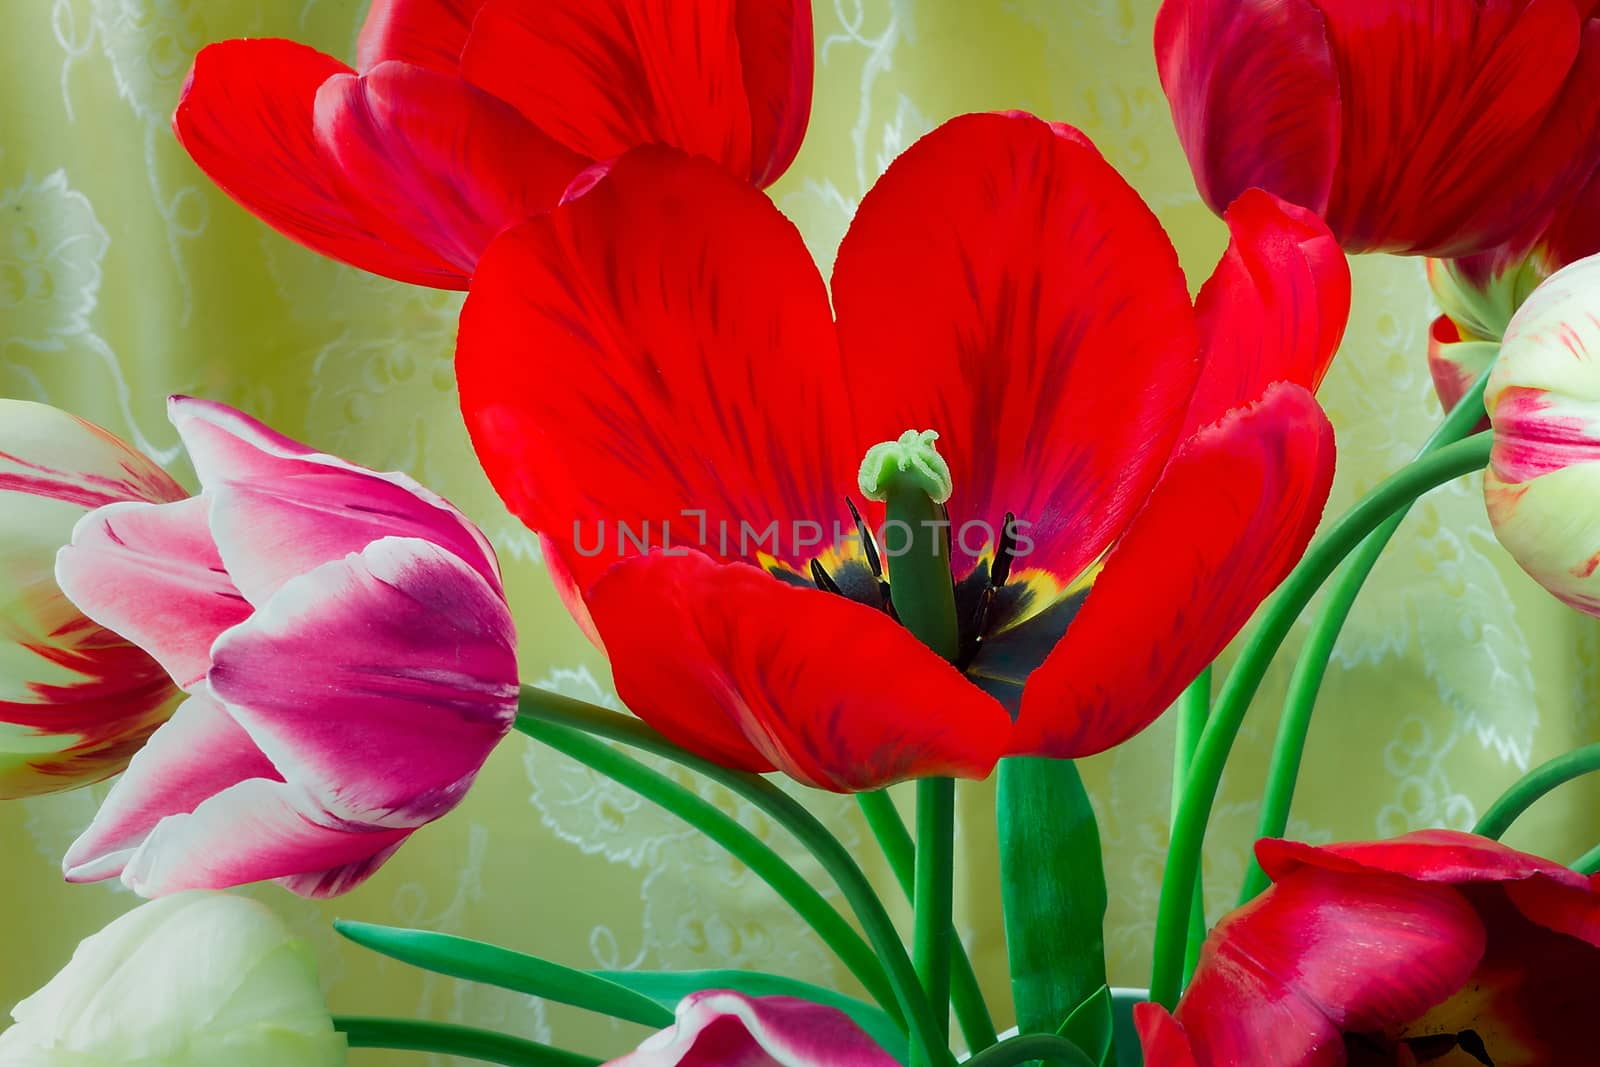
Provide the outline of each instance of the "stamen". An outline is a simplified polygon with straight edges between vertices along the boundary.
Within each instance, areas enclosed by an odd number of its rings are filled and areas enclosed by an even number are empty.
[[[1003,586],[1009,576],[1017,545],[1017,540],[1013,531],[1015,520],[1015,514],[1008,511],[1005,515],[995,556],[990,568],[990,585],[995,588]]]
[[[883,571],[880,554],[873,533],[867,526],[852,499],[847,496],[846,501],[849,510],[854,521],[870,567],[875,577],[883,578]]]
[[[810,561],[810,572],[815,584],[819,589],[836,594],[843,595],[842,591],[835,581],[823,567],[818,559],[814,558]]]

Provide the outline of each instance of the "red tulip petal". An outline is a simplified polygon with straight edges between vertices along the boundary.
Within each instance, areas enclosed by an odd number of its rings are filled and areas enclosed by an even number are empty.
[[[249,616],[252,609],[227,575],[207,525],[208,499],[198,497],[161,505],[127,502],[108,505],[85,516],[75,528],[72,541],[58,554],[57,579],[63,591],[92,620],[139,646],[162,666],[179,686],[187,689],[201,680],[209,669],[211,648],[217,637]]]
[[[398,62],[383,62],[359,77],[345,73],[328,79],[316,94],[315,119],[317,136],[345,188],[346,199],[373,231],[401,234],[423,254],[434,254],[469,276],[489,242],[505,227],[553,208],[573,178],[589,164],[528,123],[514,109],[452,75]]]
[[[1257,400],[1272,382],[1289,380],[1315,393],[1340,343],[1349,314],[1352,278],[1343,252],[1317,215],[1253,188],[1232,204],[1225,215],[1232,235],[1229,247],[1195,301],[1204,354],[1203,370],[1188,412],[1183,439],[1224,415],[1230,408]]]
[[[1282,881],[1253,902],[1222,919],[1205,942],[1194,978],[1176,1010],[1200,1064],[1273,1064],[1288,1067],[1345,1067],[1344,1032],[1380,1032],[1408,1023],[1461,988],[1485,951],[1485,931],[1472,905],[1456,890],[1384,875],[1307,869]]]
[[[1066,757],[1087,756],[1121,742],[1147,726],[1242,627],[1261,600],[1282,580],[1302,554],[1321,516],[1334,472],[1334,440],[1331,426],[1311,395],[1299,386],[1282,382],[1269,388],[1259,403],[1234,410],[1181,447],[1126,535],[1118,542],[1062,642],[1027,682],[1011,752]]]
[[[1265,873],[1276,881],[1306,866],[1349,872],[1383,872],[1419,881],[1453,884],[1512,882],[1539,876],[1575,888],[1587,888],[1586,877],[1551,861],[1518,851],[1481,836],[1444,829],[1412,832],[1392,839],[1318,846],[1285,840],[1263,839],[1256,844],[1256,855]]]
[[[1560,207],[1540,241],[1542,262],[1547,270],[1551,272],[1583,258],[1600,253],[1600,168],[1597,168],[1586,184]]]
[[[814,51],[811,0],[737,0],[736,31],[740,44],[740,60],[751,119],[751,182],[761,188],[771,184],[788,169],[801,145],[809,121],[814,79]]]
[[[1449,257],[1477,253],[1508,240],[1555,205],[1554,199],[1590,172],[1596,150],[1573,151],[1572,145],[1590,145],[1600,120],[1593,103],[1600,86],[1600,24],[1583,29],[1572,0],[1493,0],[1483,3],[1437,2],[1422,4],[1409,0],[1320,0],[1341,73],[1343,112],[1341,160],[1326,216],[1349,251],[1398,251]]]
[[[867,444],[853,431],[825,288],[797,232],[764,195],[708,163],[665,149],[645,148],[624,156],[590,192],[496,240],[483,261],[462,316],[456,363],[463,410],[484,470],[513,511],[558,548],[580,589],[622,556],[643,551],[628,541],[695,546],[723,559],[756,558],[758,549],[804,569],[838,523],[853,532],[846,506]],[[815,523],[816,539],[800,535],[795,523]],[[753,539],[770,526],[775,533],[764,545]]]
[[[531,121],[570,148],[593,159],[608,159],[642,144],[663,144],[708,157],[743,179],[768,170],[767,159],[752,165],[752,125],[736,31],[736,0],[698,0],[691,4],[645,4],[620,0],[546,0],[534,6],[520,0],[487,0],[477,17],[460,67],[465,78],[513,105]],[[754,58],[770,57],[769,46],[753,46]]]
[[[354,828],[413,828],[442,815],[460,800],[491,750],[511,726],[517,696],[514,628],[503,598],[477,571],[440,547],[414,538],[387,537],[289,581],[255,614],[216,642],[208,683],[214,695],[287,779],[313,798],[330,819]]]
[[[134,756],[122,776],[116,781],[91,823],[69,849],[62,864],[68,882],[88,882],[119,876],[135,851],[159,821],[170,815],[191,812],[209,797],[249,778],[281,781],[281,774],[238,725],[203,687],[181,705],[170,720],[161,726]]]
[[[866,196],[840,248],[832,284],[841,344],[850,362],[850,398],[869,440],[891,440],[906,429],[935,429],[954,477],[951,522],[999,524],[1008,510],[1027,523],[1034,547],[1024,562],[1069,581],[1096,560],[1147,496],[1171,450],[1198,372],[1198,346],[1187,288],[1170,243],[1150,209],[1078,131],[1014,113],[969,115],[949,121],[902,154]],[[958,578],[977,561],[956,545]]]
[[[981,779],[993,769],[1011,725],[1007,712],[885,614],[835,594],[789,586],[745,564],[718,564],[699,552],[657,553],[618,563],[594,584],[587,601],[612,661],[618,694],[635,713],[683,746],[727,765],[758,771],[776,768],[807,785],[837,791],[871,790],[908,777],[947,775]]]
[[[396,60],[447,73],[457,73],[474,17],[486,0],[373,0],[357,42],[358,69],[365,71],[387,60]]]
[[[1250,187],[1261,187],[1319,214],[1326,208],[1340,148],[1340,93],[1338,75],[1321,13],[1310,0],[1165,0],[1155,22],[1155,51],[1159,75],[1203,200],[1218,214]]]
[[[1582,889],[1572,885],[1568,879],[1542,876],[1505,884],[1504,889],[1508,898],[1526,917],[1542,926],[1600,948],[1600,874],[1589,878]]]
[[[1182,1027],[1165,1008],[1158,1004],[1147,1002],[1134,1005],[1133,1017],[1140,1040],[1144,1067],[1200,1067]]]
[[[177,137],[204,172],[231,197],[278,231],[318,252],[370,271],[414,284],[464,288],[466,279],[455,266],[418,248],[403,232],[371,230],[347,205],[332,163],[317,146],[313,126],[313,107],[319,87],[334,75],[351,73],[349,66],[305,46],[285,39],[231,40],[207,46],[198,55],[172,120]]]

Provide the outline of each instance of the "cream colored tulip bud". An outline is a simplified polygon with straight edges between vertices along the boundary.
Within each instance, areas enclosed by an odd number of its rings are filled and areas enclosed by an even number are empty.
[[[1600,617],[1600,256],[1581,260],[1554,274],[1529,297],[1511,321],[1484,398],[1496,436],[1491,462],[1485,477],[1486,504],[1496,535],[1520,565],[1555,596],[1581,611]]]
[[[0,1067],[340,1067],[346,1061],[346,1041],[334,1028],[320,989],[312,952],[270,909],[249,899],[214,891],[193,891],[164,898],[133,909],[81,943],[68,964],[45,987],[13,1008],[14,1025],[0,1035]]]

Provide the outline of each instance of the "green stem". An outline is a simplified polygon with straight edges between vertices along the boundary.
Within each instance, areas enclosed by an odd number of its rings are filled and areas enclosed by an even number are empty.
[[[1592,875],[1600,870],[1600,845],[1597,845],[1578,859],[1571,865],[1572,869],[1586,875]]]
[[[917,829],[914,880],[913,961],[947,1048],[951,974],[950,934],[952,929],[953,885],[954,781],[948,778],[930,778],[917,781]],[[913,1048],[912,1067],[922,1067],[930,1061],[922,1060]]]
[[[680,748],[640,720],[554,693],[523,686],[519,698],[518,730],[539,720],[573,728],[668,758],[728,788],[785,827],[812,855],[836,882],[882,964],[894,993],[894,1001],[884,1006],[891,1011],[895,1003],[910,1027],[910,1036],[928,1052],[929,1062],[943,1063],[950,1059],[946,1041],[892,921],[850,853],[809,810],[760,776],[724,767]]]
[[[1528,772],[1508,789],[1476,823],[1473,833],[1498,840],[1518,817],[1539,799],[1559,786],[1580,776],[1600,770],[1600,743],[1593,743],[1556,757]]]
[[[914,847],[912,839],[887,790],[855,794],[857,801],[871,831],[878,842],[892,873],[908,901],[914,901]],[[961,941],[952,927],[950,938],[952,949],[951,997],[956,1017],[970,1051],[977,1052],[996,1043],[998,1036],[973,965]]]
[[[1029,1033],[1011,1037],[975,1055],[965,1063],[962,1067],[1011,1067],[1031,1061],[1047,1061],[1063,1067],[1095,1067],[1093,1061],[1074,1043],[1060,1036],[1044,1033]]]
[[[1172,821],[1176,822],[1178,806],[1200,737],[1210,713],[1213,668],[1208,665],[1184,691],[1179,698],[1173,769],[1173,784],[1171,801]],[[1206,934],[1203,877],[1196,877],[1185,948],[1184,977],[1185,983],[1197,964],[1200,949]]]
[[[1345,563],[1337,579],[1331,583],[1328,598],[1316,614],[1289,681],[1267,779],[1256,837],[1279,838],[1285,833],[1316,700],[1341,631],[1364,584],[1410,508],[1402,507],[1364,540]],[[1459,403],[1448,413],[1418,452],[1419,459],[1467,436],[1483,417],[1483,396],[1489,375],[1486,369]],[[1267,887],[1268,880],[1252,855],[1238,902],[1245,904]]]
[[[544,721],[530,720],[517,723],[520,731],[621,784],[703,832],[762,878],[819,935],[874,999],[894,1013],[896,1007],[892,988],[872,949],[829,902],[767,844],[718,807],[654,769],[583,732]]]
[[[1170,1008],[1175,1005],[1180,986],[1194,882],[1197,877],[1205,831],[1224,766],[1246,711],[1276,651],[1315,592],[1351,550],[1388,517],[1430,489],[1481,468],[1488,462],[1493,433],[1485,432],[1447,446],[1401,470],[1371,492],[1312,544],[1303,558],[1279,588],[1229,674],[1201,736],[1180,803],[1169,848],[1157,918],[1150,999]]]
[[[345,1034],[350,1047],[416,1051],[458,1056],[508,1067],[593,1067],[603,1061],[596,1058],[552,1047],[514,1036],[457,1025],[416,1020],[358,1016],[333,1016],[334,1028]]]

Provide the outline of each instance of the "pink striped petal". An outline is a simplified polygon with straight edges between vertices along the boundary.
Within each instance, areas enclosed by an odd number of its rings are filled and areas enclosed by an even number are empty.
[[[254,606],[261,606],[288,581],[329,561],[343,558],[383,536],[415,536],[442,546],[478,571],[498,591],[501,578],[492,548],[477,528],[449,503],[403,474],[374,472],[329,455],[317,453],[227,406],[178,396],[169,403],[169,415],[180,434],[201,481],[213,501],[209,522],[222,559],[237,587]]]
[[[290,781],[304,788],[336,819],[371,827],[416,827],[444,813],[460,799],[490,751],[510,727],[515,711],[517,680],[513,623],[501,594],[468,565],[437,545],[411,538],[383,538],[353,556],[332,561],[284,584],[250,619],[217,641],[209,681],[214,694]]]
[[[677,1005],[675,1025],[646,1039],[636,1050],[610,1062],[607,1067],[844,1067],[895,1067],[896,1061],[839,1010],[796,998],[777,996],[751,998],[732,991],[708,990],[690,994]]]
[[[201,680],[210,666],[210,648],[218,635],[248,617],[251,609],[229,579],[206,524],[207,501],[203,496],[168,504],[122,502],[99,508],[76,523],[71,542],[57,555],[56,576],[62,591],[91,619],[137,645],[155,659],[181,687],[188,689]]]
[[[315,801],[293,785],[252,777],[203,800],[191,814],[172,815],[160,822],[128,860],[121,881],[141,896],[154,897],[190,889],[219,889],[280,878],[299,891],[322,888],[322,895],[345,891],[367,876],[410,834],[408,829],[366,830],[339,826],[318,809]],[[308,885],[305,872],[326,872]]]
[[[245,733],[202,687],[150,738],[112,788],[87,830],[71,845],[63,861],[64,874],[69,882],[92,882],[119,875],[156,825],[167,817],[192,812],[213,795],[249,779],[278,779],[275,769]]]

